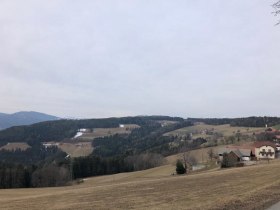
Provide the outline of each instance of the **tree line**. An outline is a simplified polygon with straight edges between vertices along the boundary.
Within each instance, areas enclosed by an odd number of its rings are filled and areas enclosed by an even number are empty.
[[[148,169],[162,165],[164,162],[164,158],[162,155],[153,153],[146,153],[142,154],[129,156],[118,156],[107,158],[103,158],[93,155],[85,157],[74,158],[72,163],[73,171],[73,178],[75,179],[93,176],[106,175],[119,173],[124,172],[129,172]]]
[[[0,152],[0,188],[22,188],[37,187],[60,186],[64,185],[71,180],[70,179],[69,160],[64,158],[68,155],[63,152],[56,147],[46,148],[33,146],[35,147],[30,148],[25,151],[17,150],[13,151],[9,151],[5,150]]]
[[[203,122],[207,124],[214,125],[218,125],[229,124],[232,126],[251,127],[265,127],[266,125],[270,127],[275,125],[280,124],[280,118],[278,117],[268,117],[264,116],[266,117],[257,117],[237,118],[188,118],[188,120],[194,123],[195,122]]]
[[[66,158],[65,153],[59,152],[35,164],[18,163],[2,161],[0,163],[0,188],[19,188],[42,187],[48,187],[63,186],[71,183],[72,180],[93,176],[106,175],[124,172],[129,172],[141,170],[159,166],[164,163],[164,157],[159,154],[147,153],[129,156],[118,156],[107,158],[97,156],[92,154],[92,155],[86,157],[72,158]]]

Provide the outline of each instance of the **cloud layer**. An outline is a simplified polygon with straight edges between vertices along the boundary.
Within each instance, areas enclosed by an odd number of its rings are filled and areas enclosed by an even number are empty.
[[[277,20],[272,14],[271,2],[256,0],[243,1],[243,0],[230,1],[214,0],[210,1],[194,0],[177,0],[171,1],[151,0],[105,0],[101,1],[85,0],[80,1],[68,0],[47,1],[25,0],[2,0],[0,4],[0,93],[1,99],[0,112],[13,112],[21,110],[29,110],[40,111],[60,116],[87,117],[101,117],[152,114],[201,117],[231,117],[257,115],[275,115],[280,116],[279,105],[280,74],[279,70],[280,28],[274,26]]]

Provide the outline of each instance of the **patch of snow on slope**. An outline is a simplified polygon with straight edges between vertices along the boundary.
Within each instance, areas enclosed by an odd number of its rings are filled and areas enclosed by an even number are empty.
[[[82,136],[84,133],[88,132],[89,129],[84,128],[80,128],[79,130],[78,128],[76,135],[72,138],[77,138]]]
[[[83,135],[83,132],[77,132],[77,134],[73,137],[76,138],[77,138]]]

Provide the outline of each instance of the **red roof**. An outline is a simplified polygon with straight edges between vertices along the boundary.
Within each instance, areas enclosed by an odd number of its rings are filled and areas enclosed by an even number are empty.
[[[235,149],[236,150],[251,150],[254,156],[255,154],[255,150],[254,148],[256,147],[249,145],[227,145],[225,148],[233,150]]]
[[[263,146],[270,146],[276,148],[276,147],[275,143],[274,143],[270,141],[256,141],[253,145],[254,147],[259,148]]]

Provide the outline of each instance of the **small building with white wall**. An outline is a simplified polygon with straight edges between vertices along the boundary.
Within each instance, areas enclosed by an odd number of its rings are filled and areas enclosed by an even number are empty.
[[[258,141],[254,143],[255,153],[255,155],[258,160],[265,159],[275,159],[276,147],[275,143],[268,141]]]

